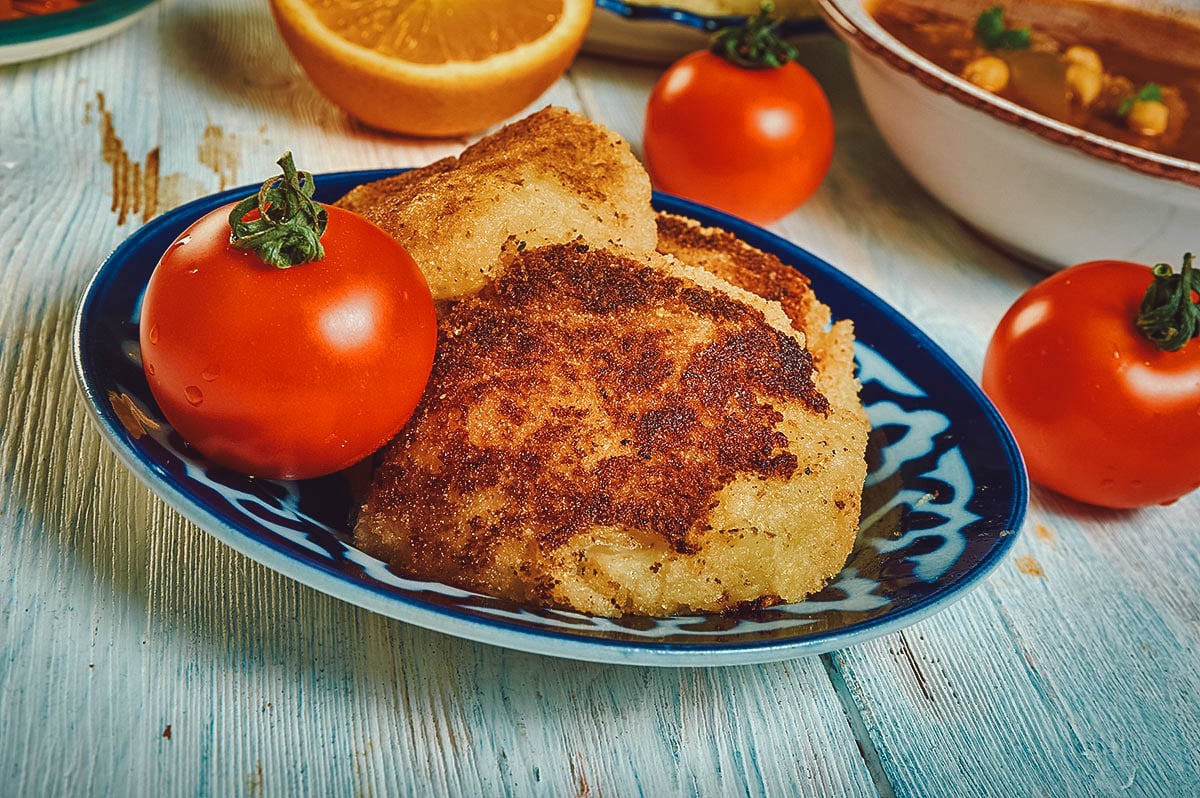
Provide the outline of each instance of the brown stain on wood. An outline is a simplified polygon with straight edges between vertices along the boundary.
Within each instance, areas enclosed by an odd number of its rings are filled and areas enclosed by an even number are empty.
[[[172,736],[172,728],[171,724],[167,724],[161,735],[165,740],[170,740]]]
[[[256,760],[255,771],[248,776],[247,781],[247,790],[250,796],[260,796],[264,794],[264,786],[265,782],[264,777],[261,760]]]
[[[1041,565],[1034,557],[1028,555],[1014,556],[1014,564],[1020,572],[1028,576],[1045,578],[1045,573]]]
[[[582,753],[576,752],[575,762],[570,763],[570,769],[577,782],[577,789],[576,794],[577,798],[591,798],[593,792],[586,776]]]
[[[1035,524],[1034,529],[1034,534],[1037,539],[1050,545],[1056,548],[1058,542],[1057,537],[1053,530],[1042,524]]]
[[[227,136],[220,126],[209,124],[205,128],[198,151],[199,162],[210,168],[217,174],[219,181],[219,189],[223,190],[236,183],[237,170],[240,164],[240,157],[236,136]]]
[[[104,92],[98,92],[96,98],[96,110],[98,114],[102,158],[111,170],[111,211],[117,215],[117,225],[124,225],[131,215],[139,214],[144,223],[157,214],[159,195],[158,189],[160,156],[160,150],[157,146],[149,151],[142,162],[133,161],[127,151],[121,138],[117,135],[112,113],[107,107]],[[92,107],[89,102],[86,110],[85,123],[92,123]]]
[[[178,173],[169,173],[161,176],[156,185],[158,207],[165,210],[177,207],[187,201],[209,192],[203,183],[189,178],[185,175]]]
[[[160,154],[160,147],[155,147],[147,153],[143,173],[143,193],[142,197],[143,221],[147,221],[156,213],[159,206],[158,197]]]

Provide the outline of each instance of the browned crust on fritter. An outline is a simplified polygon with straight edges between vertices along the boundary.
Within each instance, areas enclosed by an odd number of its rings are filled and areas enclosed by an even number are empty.
[[[357,186],[333,204],[370,219],[378,225],[391,214],[411,201],[430,179],[454,169],[458,163],[458,157],[450,156],[421,167],[409,170],[387,178]]]
[[[458,157],[445,158],[431,165],[355,188],[336,203],[365,217],[406,247],[423,270],[435,299],[457,299],[474,293],[495,276],[503,243],[512,235],[533,245],[569,242],[580,236],[596,246],[618,245],[644,256],[653,252],[656,236],[649,178],[624,139],[612,131],[566,109],[550,106],[519,120],[466,148]]]
[[[801,466],[778,426],[782,416],[772,403],[795,403],[822,417],[831,411],[827,398],[815,387],[812,357],[797,339],[768,324],[760,310],[647,263],[575,242],[516,253],[499,277],[474,297],[459,302],[441,319],[438,356],[424,400],[379,467],[365,515],[373,520],[355,532],[362,549],[385,558],[404,574],[512,597],[519,582],[526,599],[546,604],[554,585],[531,574],[497,574],[492,570],[497,549],[528,546],[530,563],[584,531],[599,528],[637,529],[650,545],[685,554],[695,550],[720,491],[737,477],[789,480]]]
[[[620,178],[612,173],[613,161],[597,155],[597,150],[622,146],[620,140],[586,118],[557,107],[549,107],[512,123],[467,147],[460,155],[447,157],[425,166],[352,189],[334,204],[367,216],[385,228],[394,223],[394,213],[425,189],[428,179],[436,177],[453,180],[452,172],[461,166],[475,165],[484,167],[482,171],[471,173],[471,183],[488,174],[507,176],[517,163],[534,163],[554,176],[563,187],[579,197],[601,200],[606,196],[604,188]],[[445,216],[453,216],[456,209],[448,205]],[[464,197],[470,197],[471,188],[464,184]],[[452,189],[453,183],[444,186]]]
[[[825,329],[830,320],[829,310],[812,292],[809,279],[796,269],[785,264],[774,255],[751,246],[727,231],[717,228],[703,227],[698,221],[660,211],[656,219],[658,231],[658,252],[675,256],[681,261],[704,268],[732,284],[766,299],[779,302],[797,329],[807,334]]]

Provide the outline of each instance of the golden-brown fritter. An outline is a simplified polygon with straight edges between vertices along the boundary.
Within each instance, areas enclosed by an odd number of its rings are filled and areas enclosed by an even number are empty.
[[[766,299],[779,302],[795,328],[804,334],[818,372],[818,386],[834,399],[835,406],[848,423],[862,428],[864,441],[868,422],[858,397],[853,354],[854,334],[852,320],[843,319],[831,324],[831,310],[812,291],[809,279],[796,269],[781,262],[777,256],[758,250],[725,230],[704,227],[694,220],[661,212],[657,218],[659,252],[671,255],[689,264],[703,268],[737,286]]]
[[[578,241],[534,248],[510,242],[497,277],[474,296],[456,303],[439,321],[439,351],[429,386],[417,412],[383,457],[355,531],[356,543],[403,573],[514,600],[604,615],[721,611],[801,599],[841,569],[855,538],[865,469],[866,428],[853,379],[839,386],[815,370],[805,339],[780,306],[665,254],[640,257],[613,247],[602,249]]]
[[[686,263],[704,268],[728,281],[765,299],[779,302],[798,330],[806,333],[823,330],[830,324],[830,310],[812,292],[809,279],[797,270],[782,263],[776,256],[757,249],[725,230],[703,226],[697,221],[678,215],[661,212],[656,217],[657,235],[656,250],[671,255]]]
[[[407,248],[421,268],[437,301],[471,295],[494,276],[502,246],[511,235],[531,246],[570,241],[580,236],[598,247],[613,243],[641,256],[653,252],[657,238],[649,178],[621,136],[567,109],[548,107],[507,126],[467,148],[460,156],[443,159],[430,165],[354,189],[336,203],[373,221]]]

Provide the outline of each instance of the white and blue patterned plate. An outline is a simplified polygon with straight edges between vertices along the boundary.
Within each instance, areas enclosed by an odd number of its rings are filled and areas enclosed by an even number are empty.
[[[80,7],[53,13],[0,21],[0,65],[17,63],[59,54],[91,44],[116,33],[134,23],[154,0],[92,0]]]
[[[105,262],[86,289],[74,324],[76,371],[90,409],[106,439],[127,466],[177,511],[238,551],[309,586],[362,607],[433,630],[514,649],[592,661],[671,666],[757,663],[820,653],[868,640],[925,618],[976,584],[1003,559],[1021,526],[1028,498],[1027,478],[1017,448],[998,414],[968,376],[917,328],[861,286],[815,256],[760,228],[681,199],[655,194],[656,207],[726,229],[804,272],[837,318],[854,319],[863,399],[872,423],[862,525],[846,568],[821,592],[799,603],[732,615],[693,615],[659,619],[602,619],[565,611],[532,609],[439,584],[400,577],[352,546],[348,523],[354,509],[351,480],[347,474],[300,482],[257,480],[212,465],[190,448],[161,417],[144,380],[138,348],[139,302],[159,255],[196,217],[257,189],[252,185],[197,200],[158,217],[132,235]],[[394,173],[383,170],[317,175],[317,198],[330,202],[356,185]]]
[[[690,52],[707,48],[715,31],[745,21],[745,15],[716,16],[682,9],[667,0],[663,3],[631,2],[624,0],[595,0],[596,10],[582,48],[590,54],[649,63],[668,63]],[[814,2],[786,3],[791,10],[782,20],[777,30],[786,37],[793,37],[814,33],[829,33],[829,29],[821,17]]]

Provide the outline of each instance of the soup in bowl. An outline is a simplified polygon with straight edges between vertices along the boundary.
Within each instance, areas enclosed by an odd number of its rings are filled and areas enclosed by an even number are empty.
[[[849,44],[851,62],[865,105],[895,156],[928,191],[977,230],[1019,256],[1050,268],[1098,258],[1177,262],[1183,252],[1200,248],[1200,0],[1177,0],[1171,7],[1130,0],[1110,4],[1048,0],[996,4],[966,0],[819,0],[829,23]]]

